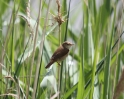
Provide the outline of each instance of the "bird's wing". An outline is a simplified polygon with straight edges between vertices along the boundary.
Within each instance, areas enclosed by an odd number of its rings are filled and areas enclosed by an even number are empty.
[[[52,60],[51,60],[47,65],[45,68],[48,68],[56,61]]]
[[[52,56],[51,60],[57,60],[66,55],[69,51],[70,50],[62,47],[61,48],[59,47],[54,53]],[[59,50],[59,51],[58,52],[58,50]]]

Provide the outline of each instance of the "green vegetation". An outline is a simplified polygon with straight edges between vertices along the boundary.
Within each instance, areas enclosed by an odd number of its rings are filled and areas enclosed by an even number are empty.
[[[0,99],[124,99],[124,78],[124,65],[123,67],[124,60],[123,27],[123,1],[121,0],[76,0],[35,0],[0,0],[0,87]],[[52,55],[59,45],[66,41],[66,40],[76,44],[70,49],[69,56],[62,62],[60,67],[56,62],[49,69],[45,69],[45,67],[48,63]]]

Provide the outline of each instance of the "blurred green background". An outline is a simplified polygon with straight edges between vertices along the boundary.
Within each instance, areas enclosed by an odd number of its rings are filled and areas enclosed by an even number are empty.
[[[122,0],[57,0],[0,0],[0,87],[0,99],[124,99],[124,78],[123,80],[124,74],[123,66],[124,62],[124,40],[123,29],[124,15],[123,17],[124,1]],[[60,67],[56,62],[49,69],[45,69],[45,67],[48,63],[51,57],[54,52],[64,41],[68,41],[75,44],[70,50],[69,56],[62,62]]]

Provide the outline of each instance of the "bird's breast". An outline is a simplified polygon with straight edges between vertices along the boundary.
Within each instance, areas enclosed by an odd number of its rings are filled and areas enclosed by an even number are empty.
[[[57,60],[57,62],[61,62],[62,61],[68,56],[69,52],[67,54]]]

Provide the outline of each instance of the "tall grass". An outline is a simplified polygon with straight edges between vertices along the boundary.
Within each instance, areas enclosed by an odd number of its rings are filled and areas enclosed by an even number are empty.
[[[0,86],[0,99],[41,99],[107,99],[124,99],[123,91],[124,91],[123,79],[124,69],[123,71],[124,56],[123,47],[124,49],[123,40],[123,0],[115,1],[105,0],[101,1],[97,0],[93,1],[85,0],[47,0],[26,0],[16,0],[12,1],[2,0],[0,2]],[[45,69],[45,67],[49,61],[51,56],[60,44],[67,40],[75,44],[70,51],[69,56],[61,63],[61,67],[54,63],[49,69]]]

